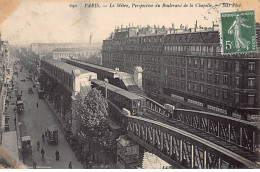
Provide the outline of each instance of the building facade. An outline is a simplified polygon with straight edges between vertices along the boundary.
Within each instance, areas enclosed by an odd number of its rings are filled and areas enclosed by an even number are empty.
[[[213,28],[200,28],[196,27],[191,29],[182,26],[178,29],[172,28],[147,27],[143,28],[135,27],[124,28],[120,29],[118,27],[112,35],[107,39],[103,41],[102,54],[102,63],[105,67],[114,68],[118,68],[122,71],[133,73],[133,69],[137,66],[143,67],[143,85],[144,89],[150,97],[162,103],[170,103],[178,107],[183,107],[211,111],[241,119],[247,120],[251,120],[259,115],[259,65],[260,53],[228,55],[221,55],[221,49],[218,28],[213,24]],[[258,39],[260,34],[260,25],[256,24]]]
[[[101,47],[93,47],[87,48],[83,47],[81,48],[60,48],[54,49],[52,53],[53,55],[53,59],[60,60],[62,58],[67,59],[71,58],[76,59],[80,59],[80,60],[84,59],[88,59],[89,57],[94,56],[98,58],[102,57],[101,56]]]

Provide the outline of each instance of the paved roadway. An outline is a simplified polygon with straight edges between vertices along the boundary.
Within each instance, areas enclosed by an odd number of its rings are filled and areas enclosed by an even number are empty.
[[[18,78],[15,77],[18,86],[18,90],[23,92],[22,95],[22,99],[24,102],[24,106],[25,110],[24,113],[19,115],[19,122],[22,122],[20,127],[21,131],[21,137],[27,135],[31,136],[31,140],[33,149],[33,158],[39,168],[47,168],[64,169],[68,169],[69,163],[71,160],[73,169],[76,168],[84,168],[81,164],[77,159],[74,152],[72,150],[69,145],[64,138],[64,136],[61,132],[60,127],[55,120],[53,112],[51,111],[46,103],[43,99],[39,99],[36,93],[35,87],[33,88],[34,94],[28,94],[28,88],[33,86],[31,81],[26,80],[26,82],[21,82],[20,79],[25,79],[28,74],[24,69],[22,73],[20,71],[20,66],[18,66],[19,74]],[[59,129],[59,143],[56,145],[49,145],[46,141],[43,143],[41,136],[45,129],[51,127]],[[41,146],[45,151],[45,160],[42,159],[40,153],[37,149],[36,143],[39,139]],[[56,162],[55,156],[55,152],[57,149],[60,153],[60,160]],[[36,105],[37,101],[39,105],[37,109]]]

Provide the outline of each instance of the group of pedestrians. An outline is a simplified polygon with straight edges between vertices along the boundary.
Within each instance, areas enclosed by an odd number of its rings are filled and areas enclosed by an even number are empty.
[[[41,145],[40,141],[37,141],[37,150],[40,151],[42,158],[43,159],[44,159],[45,151],[43,148],[43,145],[41,151],[40,150]],[[44,144],[45,138],[47,138],[48,129],[45,129],[45,131],[42,135],[42,140]],[[58,150],[56,150],[55,154],[56,160],[59,160],[60,158],[60,154]],[[69,169],[72,169],[72,162],[69,162]],[[37,165],[35,161],[33,163],[33,168],[36,168],[36,164]]]

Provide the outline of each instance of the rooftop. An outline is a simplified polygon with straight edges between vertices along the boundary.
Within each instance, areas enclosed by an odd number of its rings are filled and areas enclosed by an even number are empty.
[[[68,52],[83,51],[96,51],[101,50],[101,47],[80,47],[78,48],[57,48],[52,51],[55,52]]]
[[[89,71],[79,68],[78,68],[74,66],[61,61],[56,60],[52,59],[41,59],[44,61],[54,66],[55,66],[60,69],[70,74],[71,75],[72,75],[72,71],[77,69],[79,70],[81,74],[86,73],[90,73]]]

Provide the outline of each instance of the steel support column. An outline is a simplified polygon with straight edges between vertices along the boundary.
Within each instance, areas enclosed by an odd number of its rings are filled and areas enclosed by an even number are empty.
[[[163,143],[164,135],[164,134],[161,130],[160,135],[161,133],[161,139],[160,150],[163,150],[164,144],[163,146],[164,141]]]
[[[228,127],[228,141],[232,140],[231,139],[231,124],[229,122]]]
[[[192,143],[191,148],[191,169],[195,168],[194,167],[194,145]]]
[[[204,167],[202,168],[206,169],[207,167],[207,151],[205,150],[203,154],[203,165]]]
[[[179,158],[181,163],[183,156],[183,154],[182,156],[183,152],[183,140],[180,140],[180,158]]]
[[[173,146],[172,143],[172,136],[170,134],[170,156],[172,156],[173,147],[172,149]]]
[[[244,128],[240,127],[240,140],[239,145],[243,146],[242,145],[243,137],[243,129]]]

